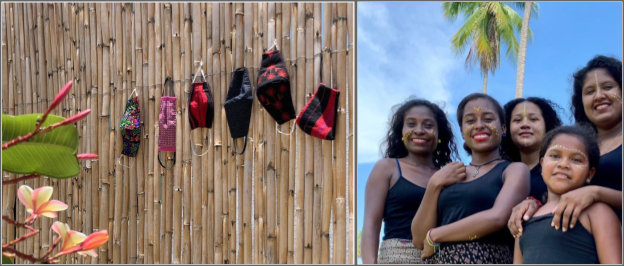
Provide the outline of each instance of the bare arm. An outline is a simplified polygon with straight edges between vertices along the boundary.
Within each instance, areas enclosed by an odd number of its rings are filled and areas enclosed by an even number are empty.
[[[596,201],[601,202],[603,202],[614,208],[621,210],[622,208],[622,191],[620,191],[613,189],[605,187],[597,186],[595,186],[596,193]]]
[[[457,162],[448,164],[434,174],[429,181],[423,199],[417,212],[411,224],[411,228],[413,245],[418,249],[423,250],[426,233],[432,228],[436,226],[437,220],[437,206],[439,195],[443,187],[453,184],[465,177],[465,168],[463,163]]]
[[[599,260],[600,264],[622,264],[622,237],[619,219],[610,207],[603,203],[596,203],[591,206],[588,209],[589,218],[591,226],[591,232],[594,237]]]
[[[520,249],[520,245],[519,244],[520,239],[519,237],[515,239],[514,251],[513,262],[515,264],[522,264],[523,262],[523,258],[522,253]]]
[[[523,200],[529,193],[529,171],[527,166],[521,163],[513,163],[507,167],[503,174],[505,178],[503,186],[497,197],[493,207],[490,209],[477,213],[455,222],[436,228],[431,233],[431,237],[434,242],[446,242],[467,241],[475,238],[480,238],[497,231],[505,227],[511,214],[512,208]]]
[[[364,264],[376,264],[378,255],[379,239],[387,193],[389,188],[389,182],[393,174],[389,170],[392,165],[390,159],[383,159],[376,164],[372,170],[367,182],[365,194],[365,203],[364,220],[361,245],[362,245],[361,251]]]

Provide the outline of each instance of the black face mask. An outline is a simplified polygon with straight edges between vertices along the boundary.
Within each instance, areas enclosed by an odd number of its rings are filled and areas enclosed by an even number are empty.
[[[251,116],[253,99],[251,86],[248,73],[246,68],[242,67],[237,69],[233,72],[232,79],[224,106],[229,129],[233,139],[245,137],[245,146],[239,155],[244,153],[246,146]]]

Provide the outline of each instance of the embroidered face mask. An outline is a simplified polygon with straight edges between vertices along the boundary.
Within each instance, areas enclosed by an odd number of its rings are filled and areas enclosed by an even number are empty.
[[[161,96],[161,104],[159,118],[158,152],[165,151],[174,152],[174,164],[175,166],[176,136],[176,128],[177,124],[176,111],[176,104],[177,100],[174,93],[172,77],[167,77],[164,84],[166,88],[172,96]],[[173,165],[169,168],[165,167],[161,161],[159,152],[158,159],[161,166],[169,170]]]
[[[338,90],[327,87],[321,83],[314,95],[303,108],[297,118],[296,122],[301,129],[306,133],[314,137],[327,140],[335,140],[335,127],[336,123],[338,102],[340,93]]]
[[[213,123],[214,115],[214,102],[212,94],[210,88],[209,84],[205,80],[202,82],[192,82],[191,92],[189,96],[189,108],[188,106],[189,114],[189,119],[191,130],[198,128],[211,128]]]
[[[224,106],[229,129],[233,139],[245,137],[245,146],[239,155],[244,153],[247,141],[252,109],[252,103],[253,99],[250,81],[247,70],[246,68],[242,67],[237,69],[233,72],[232,79]]]
[[[279,50],[270,50],[262,55],[262,61],[258,76],[257,82],[258,86],[256,91],[258,99],[261,104],[273,119],[280,125],[290,120],[295,118],[295,112],[291,96],[289,76]]]
[[[127,102],[123,116],[121,120],[120,127],[123,143],[122,155],[125,155],[131,157],[135,157],[137,153],[140,142],[140,135],[141,131],[140,126],[140,110],[139,106],[138,97],[135,95],[130,97]]]

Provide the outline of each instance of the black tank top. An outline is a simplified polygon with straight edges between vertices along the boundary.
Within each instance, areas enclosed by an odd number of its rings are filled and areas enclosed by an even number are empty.
[[[502,173],[512,162],[505,161],[499,163],[487,173],[477,179],[466,182],[459,182],[447,187],[441,191],[438,202],[438,226],[446,225],[457,221],[479,212],[487,210],[493,207],[495,201],[503,185],[503,180]],[[514,239],[506,225],[503,229],[485,236],[479,236],[478,242],[494,244],[504,244],[513,247]],[[450,243],[442,243],[442,246],[464,242],[458,242]]]
[[[521,251],[523,256],[523,264],[595,264],[599,263],[594,237],[581,225],[576,226],[568,229],[565,233],[560,230],[555,230],[551,225],[553,214],[547,214],[532,218],[528,221],[523,223],[524,230],[519,242]]]
[[[622,191],[622,144],[618,148],[612,151],[601,156],[596,172],[590,183],[592,185],[602,186],[605,187],[620,191]],[[622,220],[622,211],[614,208],[613,209],[621,222]]]
[[[545,204],[547,200],[548,190],[547,192],[547,187],[543,179],[542,174],[542,169],[541,164],[538,163],[534,168],[530,170],[530,191],[529,196],[533,197],[538,200],[543,204]]]
[[[384,224],[384,235],[383,240],[396,238],[412,240],[411,225],[413,219],[422,201],[425,192],[425,188],[419,186],[405,179],[402,174],[398,159],[396,159],[396,162],[399,174],[398,180],[388,192],[386,198],[383,218]]]

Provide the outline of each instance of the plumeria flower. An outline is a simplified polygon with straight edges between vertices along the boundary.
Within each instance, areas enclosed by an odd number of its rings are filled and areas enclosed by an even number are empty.
[[[68,209],[68,205],[57,200],[49,200],[53,192],[53,188],[49,186],[44,186],[33,191],[28,185],[22,185],[18,190],[17,194],[18,198],[23,205],[27,207],[26,211],[32,215],[24,222],[28,222],[35,219],[40,216],[43,216],[52,218],[56,218],[57,216],[56,212]]]
[[[57,221],[52,225],[52,229],[61,237],[61,251],[53,257],[58,257],[76,252],[84,256],[89,255],[93,257],[97,257],[95,250],[103,244],[108,241],[109,237],[106,230],[99,231],[87,236],[79,232],[71,230],[67,224]]]

